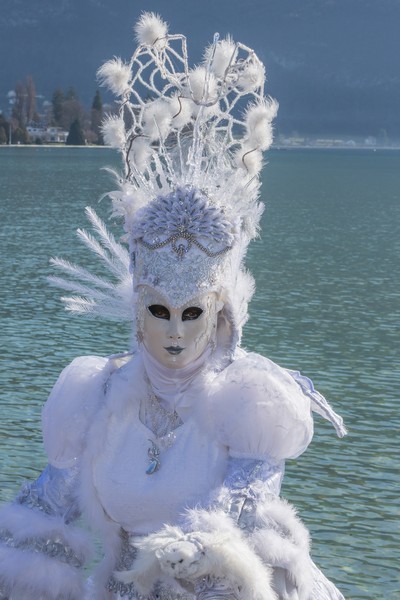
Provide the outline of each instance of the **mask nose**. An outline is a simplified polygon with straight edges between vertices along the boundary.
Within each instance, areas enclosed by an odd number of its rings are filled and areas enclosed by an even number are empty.
[[[183,336],[182,325],[182,321],[180,317],[172,316],[171,314],[171,317],[169,321],[169,325],[167,333],[168,338],[172,339],[177,340],[181,339]]]

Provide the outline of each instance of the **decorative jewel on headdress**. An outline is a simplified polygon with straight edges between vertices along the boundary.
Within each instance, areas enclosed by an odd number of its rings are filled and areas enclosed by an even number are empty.
[[[231,223],[225,219],[223,214],[213,206],[208,203],[207,199],[194,189],[177,188],[175,191],[166,196],[157,197],[141,214],[142,219],[136,223],[132,229],[132,235],[139,243],[152,250],[170,245],[173,251],[181,258],[189,251],[193,244],[209,257],[216,257],[231,249],[234,239]]]

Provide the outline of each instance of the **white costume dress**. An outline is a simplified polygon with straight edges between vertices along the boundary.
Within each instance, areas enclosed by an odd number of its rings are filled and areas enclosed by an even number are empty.
[[[338,599],[343,597],[313,565],[308,555],[308,539],[300,524],[283,524],[273,499],[279,494],[286,458],[298,456],[309,445],[313,432],[311,406],[315,398],[333,421],[335,416],[313,391],[305,377],[299,383],[287,372],[262,356],[240,352],[238,358],[218,373],[205,363],[185,382],[176,407],[183,421],[175,430],[175,440],[161,452],[159,469],[152,475],[146,474],[149,447],[155,436],[140,419],[140,407],[150,392],[141,353],[114,358],[84,357],[76,359],[61,374],[43,410],[43,433],[50,464],[35,484],[25,485],[15,503],[3,509],[0,519],[3,541],[0,569],[4,598],[38,600],[42,598],[79,600],[84,597],[85,577],[81,568],[88,555],[88,538],[73,524],[82,510],[92,529],[100,534],[105,555],[91,581],[91,592],[85,592],[94,599],[142,597],[132,584],[120,583],[112,572],[130,568],[136,551],[129,541],[159,531],[164,524],[179,525],[186,531],[208,529],[217,525],[222,531],[234,526],[242,532],[243,551],[257,554],[270,566],[286,571],[286,579],[300,590],[287,598]],[[193,579],[189,590],[173,584],[171,579],[163,575],[155,598],[216,598],[215,585],[225,586],[224,580]],[[253,578],[259,563],[254,559]]]
[[[342,595],[311,562],[308,533],[291,508],[279,495],[285,460],[300,455],[311,441],[313,430],[312,409],[331,421],[340,437],[346,433],[341,420],[305,376],[281,368],[261,356],[240,350],[240,338],[255,283],[243,266],[248,243],[256,234],[263,207],[258,200],[262,152],[270,146],[277,103],[263,94],[265,70],[252,49],[217,36],[206,51],[205,63],[189,69],[185,36],[169,35],[167,25],[157,15],[144,13],[137,26],[138,47],[128,65],[115,57],[99,70],[100,77],[119,97],[120,113],[109,117],[104,126],[104,139],[122,152],[125,172],[111,196],[115,214],[123,217],[127,248],[114,241],[92,210],[88,213],[101,242],[81,230],[80,238],[101,258],[116,279],[113,283],[58,258],[54,264],[80,281],[52,280],[74,294],[66,300],[69,310],[132,320],[133,353],[106,358],[92,356],[75,359],[61,374],[43,410],[43,436],[49,464],[37,481],[23,486],[18,498],[0,511],[0,600],[112,600],[131,598],[143,600],[342,600]],[[80,515],[100,540],[104,555],[88,580],[84,567],[90,560],[90,534],[79,526]]]

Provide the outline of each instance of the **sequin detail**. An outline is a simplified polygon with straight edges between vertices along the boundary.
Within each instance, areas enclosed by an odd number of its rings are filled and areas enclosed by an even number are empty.
[[[0,532],[0,541],[8,547],[11,548],[24,551],[25,550],[41,553],[51,558],[54,558],[75,568],[82,568],[84,564],[84,559],[76,554],[72,549],[63,542],[61,538],[50,539],[38,538],[30,538],[20,541],[15,540],[11,532],[3,528]]]
[[[26,483],[22,485],[20,492],[16,499],[17,503],[29,508],[36,510],[48,515],[62,517],[67,524],[76,520],[80,515],[80,511],[77,499],[77,488],[79,476],[79,467],[75,466],[70,468],[60,469],[48,464],[37,480],[32,483]]]
[[[225,493],[220,496],[217,501],[218,507],[234,517],[240,528],[248,532],[254,530],[255,524],[255,515],[257,504],[268,497],[276,498],[279,493],[280,482],[283,475],[283,465],[274,465],[262,460],[238,458],[229,458],[227,473],[224,483]],[[276,524],[271,520],[271,528]]]
[[[198,580],[195,585],[196,600],[239,600],[239,592],[228,588],[226,584],[222,579],[210,576],[206,576]]]

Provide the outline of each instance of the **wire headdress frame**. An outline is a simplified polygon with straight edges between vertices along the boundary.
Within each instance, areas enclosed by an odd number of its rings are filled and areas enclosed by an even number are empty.
[[[122,217],[131,260],[130,269],[135,284],[145,283],[159,285],[163,269],[175,273],[174,278],[186,272],[188,288],[207,288],[207,278],[214,281],[219,278],[226,297],[233,328],[239,332],[247,317],[247,304],[254,290],[254,281],[242,266],[249,241],[256,236],[263,207],[259,200],[259,176],[262,166],[262,154],[272,144],[272,122],[277,112],[277,102],[264,94],[265,68],[252,49],[227,37],[221,40],[217,34],[206,49],[203,62],[193,68],[189,67],[186,36],[168,33],[168,25],[155,13],[143,13],[135,29],[139,44],[128,63],[115,56],[98,70],[99,81],[117,95],[119,107],[117,114],[109,115],[102,124],[105,143],[119,150],[123,158],[123,173],[116,173],[118,189],[109,193],[113,206],[113,215]],[[121,263],[121,253],[114,259],[115,248],[89,211],[90,218],[111,256],[110,261],[121,266],[119,280],[112,290],[110,305],[121,292],[120,313],[134,302],[132,294],[128,302],[126,254]],[[83,286],[83,300],[75,296],[68,308],[81,312],[111,316],[112,308],[106,306],[106,290],[93,300],[87,287]],[[190,281],[193,259],[201,277]],[[159,261],[159,270],[154,272],[155,256]],[[187,255],[192,255],[191,263],[183,264]],[[166,293],[174,293],[171,284]],[[82,240],[90,247],[88,237]],[[65,271],[60,261],[57,266]]]

